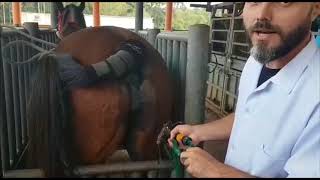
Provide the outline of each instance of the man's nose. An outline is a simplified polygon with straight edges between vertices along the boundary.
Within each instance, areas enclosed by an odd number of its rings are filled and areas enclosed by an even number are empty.
[[[268,2],[263,2],[259,4],[256,16],[256,20],[258,21],[265,20],[271,21],[272,19],[272,12],[273,14],[272,10],[271,5],[272,7],[272,3]]]

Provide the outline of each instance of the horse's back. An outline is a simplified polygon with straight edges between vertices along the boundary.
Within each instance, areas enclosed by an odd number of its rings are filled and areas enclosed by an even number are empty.
[[[111,55],[115,53],[121,42],[128,40],[137,40],[143,43],[146,47],[146,54],[144,58],[143,81],[141,85],[141,89],[143,97],[143,108],[137,112],[130,112],[130,97],[129,92],[122,81],[104,82],[100,82],[93,86],[88,88],[81,88],[73,90],[70,97],[71,103],[74,111],[73,116],[75,148],[79,157],[83,163],[95,163],[103,161],[123,144],[126,146],[132,158],[138,160],[148,160],[156,158],[157,152],[156,139],[161,127],[164,122],[170,121],[172,113],[172,89],[170,77],[163,60],[160,54],[145,40],[136,34],[123,28],[107,26],[108,27],[96,27],[83,29],[73,33],[61,40],[56,49],[57,53],[69,53],[83,65],[93,64],[104,60]]]

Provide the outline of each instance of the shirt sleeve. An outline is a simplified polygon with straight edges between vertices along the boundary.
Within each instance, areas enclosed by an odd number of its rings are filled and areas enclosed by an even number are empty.
[[[299,137],[297,142],[293,148],[291,155],[284,168],[288,174],[288,177],[292,178],[293,177],[320,177],[320,104],[318,104],[315,109],[311,115],[308,123],[302,132],[301,136]]]

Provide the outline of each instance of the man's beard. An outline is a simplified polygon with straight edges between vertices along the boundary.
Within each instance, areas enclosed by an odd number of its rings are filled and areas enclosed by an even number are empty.
[[[268,48],[266,43],[260,42],[251,48],[250,52],[251,54],[255,59],[256,60],[262,64],[266,64],[272,61],[285,56],[286,55],[301,43],[307,35],[309,35],[310,28],[310,24],[307,20],[302,24],[298,26],[286,35],[283,33],[279,27],[271,25],[269,21],[258,21],[255,25],[245,30],[249,34],[247,35],[252,35],[253,32],[257,30],[265,31],[269,31],[277,33],[279,35],[282,42],[280,46],[272,48]],[[252,47],[252,43],[250,40],[250,44]]]

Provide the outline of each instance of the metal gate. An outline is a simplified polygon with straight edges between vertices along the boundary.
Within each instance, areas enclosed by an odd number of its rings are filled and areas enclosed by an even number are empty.
[[[1,132],[0,147],[0,158],[1,162],[0,167],[2,177],[9,170],[17,169],[23,165],[23,158],[27,148],[28,142],[28,133],[26,114],[27,100],[29,96],[29,92],[34,64],[28,64],[19,66],[14,64],[7,63],[8,60],[21,62],[30,58],[38,52],[24,44],[14,44],[10,45],[9,43],[16,40],[24,40],[34,44],[31,40],[14,31],[3,28],[0,46],[1,50],[0,63],[0,125]],[[54,43],[57,39],[55,32],[48,30],[41,30],[38,38]],[[42,48],[47,49],[51,49],[45,44]],[[28,34],[29,33],[22,28],[20,31]],[[1,51],[7,46],[9,46],[6,51]]]
[[[242,23],[242,18],[238,15],[241,11],[242,3],[234,3],[230,2],[217,5],[212,8],[211,45],[211,61],[209,64],[209,71],[208,86],[206,100],[207,107],[215,112],[220,116],[224,116],[234,111],[236,105],[238,92],[237,91],[242,70],[249,55],[249,44]]]

